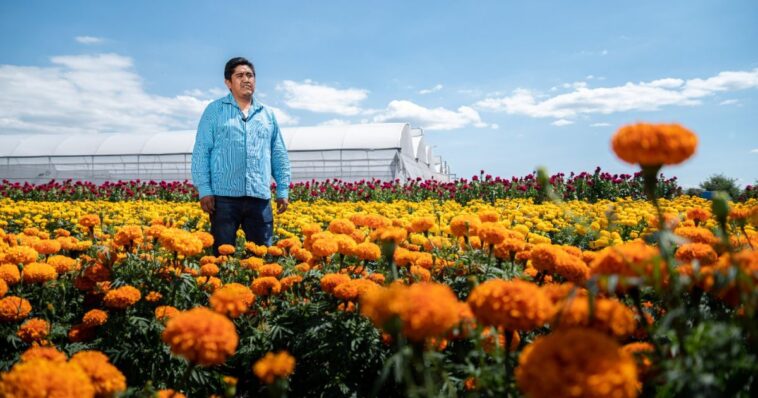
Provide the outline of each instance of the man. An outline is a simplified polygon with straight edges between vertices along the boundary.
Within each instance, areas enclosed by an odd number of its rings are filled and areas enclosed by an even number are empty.
[[[256,77],[254,65],[243,57],[228,60],[224,72],[225,83],[230,91],[228,95],[208,104],[199,123],[192,158],[192,180],[199,193],[201,208],[210,215],[211,231],[214,238],[214,254],[218,255],[218,246],[225,244],[235,244],[237,231],[241,225],[248,241],[261,245],[272,245],[273,217],[271,205],[270,175],[276,180],[276,199],[278,214],[284,213],[288,206],[288,192],[290,181],[290,166],[288,156],[278,124],[272,111],[254,99]]]

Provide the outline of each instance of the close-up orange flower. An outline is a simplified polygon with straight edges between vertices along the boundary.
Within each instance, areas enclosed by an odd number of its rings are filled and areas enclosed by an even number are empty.
[[[23,323],[19,328],[16,334],[23,341],[27,343],[38,342],[38,343],[44,341],[48,336],[50,332],[50,325],[46,320],[39,318],[30,318]]]
[[[280,352],[276,353],[269,352],[262,358],[255,362],[252,369],[254,374],[263,382],[266,384],[272,384],[277,378],[286,378],[294,372],[296,362],[294,357],[284,350]]]
[[[547,296],[534,283],[518,280],[491,279],[475,287],[469,296],[468,303],[477,319],[484,325],[490,325],[510,330],[528,331],[544,325],[554,313],[553,305]]]
[[[203,307],[198,307],[182,312],[169,320],[162,334],[162,340],[169,345],[173,354],[181,356],[193,363],[203,366],[217,365],[225,362],[227,358],[235,353],[239,338],[234,323],[224,316]]]
[[[103,300],[104,305],[109,308],[116,309],[125,309],[134,305],[141,299],[141,292],[135,287],[129,285],[125,285],[111,290],[107,292]]]
[[[86,373],[95,389],[96,396],[101,397],[111,397],[126,390],[126,379],[122,372],[112,364],[107,356],[101,352],[97,351],[79,351],[71,357],[71,363],[77,364]]]
[[[23,298],[15,296],[7,296],[0,299],[0,321],[7,322],[15,322],[24,319],[28,316],[32,309],[30,302]]]
[[[229,283],[214,291],[209,300],[211,308],[218,313],[234,318],[238,317],[248,311],[255,299],[255,297],[250,288],[238,283]]]
[[[612,139],[612,149],[620,159],[628,163],[646,166],[675,165],[683,162],[693,155],[697,147],[698,140],[696,135],[679,124],[660,124],[638,123],[637,124],[627,125],[619,129]]]

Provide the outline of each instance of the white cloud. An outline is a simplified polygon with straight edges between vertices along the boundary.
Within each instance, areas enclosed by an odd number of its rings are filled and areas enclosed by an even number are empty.
[[[294,109],[301,109],[319,113],[332,113],[347,116],[357,115],[363,112],[359,105],[368,95],[368,90],[351,88],[347,89],[339,89],[316,83],[310,80],[306,80],[301,83],[289,80],[285,80],[281,84],[277,85],[277,90],[284,91],[286,105]]]
[[[325,126],[341,126],[353,124],[350,121],[342,119],[334,118],[336,119],[331,119],[323,122],[318,125]]]
[[[415,126],[420,127],[426,130],[449,130],[461,128],[471,125],[478,128],[490,127],[487,123],[482,122],[479,113],[473,108],[466,106],[461,106],[455,111],[440,107],[436,108],[427,108],[406,100],[393,100],[388,104],[387,108],[373,118],[373,122],[408,122]]]
[[[551,123],[552,125],[560,127],[568,125],[574,124],[574,122],[570,120],[564,119],[559,119]]]
[[[719,105],[734,105],[739,104],[739,100],[735,99],[728,99],[730,100],[725,100],[720,102]]]
[[[214,100],[227,95],[229,93],[229,89],[215,88],[205,90],[197,89],[186,90],[182,93],[185,95],[203,99],[209,99]],[[256,94],[256,98],[260,96],[257,92]]]
[[[591,127],[608,127],[612,125],[610,123],[600,122],[599,123],[595,123],[591,124]]]
[[[758,68],[748,71],[726,71],[705,79],[693,79],[687,80],[671,78],[661,79],[648,82],[630,83],[613,87],[589,88],[585,85],[574,83],[572,92],[549,96],[521,88],[514,90],[511,95],[485,99],[474,104],[478,109],[522,115],[538,118],[552,117],[558,119],[572,118],[586,114],[609,114],[630,111],[654,111],[666,106],[692,106],[701,104],[701,99],[719,92],[725,92],[758,87]]]
[[[754,148],[756,149],[753,149],[749,152],[752,153],[758,153],[758,148]]]
[[[423,95],[433,93],[442,90],[443,86],[442,84],[438,84],[433,87],[428,89],[423,89],[418,92],[418,93]]]
[[[85,44],[85,45],[98,44],[102,43],[105,40],[102,38],[90,36],[78,36],[74,38],[78,43]]]
[[[271,106],[267,106],[274,114],[277,121],[280,126],[296,126],[299,122],[299,118],[289,114],[283,110],[279,108]]]
[[[208,101],[186,94],[170,97],[149,94],[144,90],[141,77],[137,73],[130,58],[115,54],[60,56],[51,58],[52,66],[42,67],[7,65],[0,65],[0,132],[4,134],[132,132],[154,132],[196,128],[198,120]]]

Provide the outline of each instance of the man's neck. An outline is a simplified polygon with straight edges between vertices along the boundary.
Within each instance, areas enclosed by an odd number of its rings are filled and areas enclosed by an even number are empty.
[[[240,109],[244,111],[248,110],[250,108],[252,101],[252,96],[246,98],[244,97],[238,97],[233,95],[234,98]]]

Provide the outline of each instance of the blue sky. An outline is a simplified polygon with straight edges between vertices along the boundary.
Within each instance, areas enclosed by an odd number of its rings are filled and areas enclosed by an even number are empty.
[[[721,173],[750,185],[758,180],[758,21],[758,1],[723,1],[551,2],[479,1],[274,1],[130,1],[2,2],[0,10],[0,104],[0,134],[13,134],[176,130],[193,129],[206,102],[224,94],[222,66],[230,56],[247,56],[257,65],[257,97],[274,108],[284,126],[395,121],[404,121],[425,129],[426,139],[459,176],[468,177],[483,169],[496,176],[524,175],[542,164],[552,172],[586,171],[599,166],[611,172],[631,172],[636,169],[617,160],[609,149],[610,137],[620,125],[636,121],[680,122],[700,135],[698,154],[683,165],[664,169],[666,176],[678,176],[683,186],[694,186],[712,174]]]

